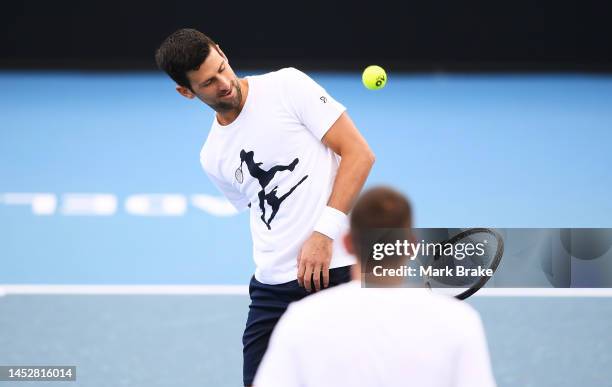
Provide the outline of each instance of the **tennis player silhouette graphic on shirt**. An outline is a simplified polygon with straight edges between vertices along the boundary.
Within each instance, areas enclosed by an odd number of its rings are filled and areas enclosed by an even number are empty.
[[[261,219],[270,231],[271,229],[270,224],[276,215],[282,203],[309,175],[306,175],[286,193],[280,197],[277,196],[277,190],[278,186],[275,186],[268,194],[264,191],[277,172],[288,170],[292,172],[300,160],[296,158],[288,165],[278,165],[273,167],[266,171],[260,167],[263,163],[254,161],[254,151],[249,151],[241,150],[240,154],[241,164],[246,163],[250,175],[257,179],[262,189],[258,192],[259,206],[262,212]],[[265,217],[266,213],[265,206],[266,202],[272,209],[272,213],[267,221]]]

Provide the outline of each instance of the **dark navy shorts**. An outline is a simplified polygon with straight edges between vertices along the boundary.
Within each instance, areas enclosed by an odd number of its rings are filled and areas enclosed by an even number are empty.
[[[297,280],[277,285],[269,285],[261,283],[252,277],[249,287],[251,302],[243,338],[243,379],[245,387],[252,385],[258,367],[267,348],[272,331],[276,324],[291,302],[297,301],[311,294],[298,284]],[[351,281],[351,266],[330,269],[330,287]]]

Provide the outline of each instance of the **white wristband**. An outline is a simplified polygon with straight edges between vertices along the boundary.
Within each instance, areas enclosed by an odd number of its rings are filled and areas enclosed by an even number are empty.
[[[342,236],[341,233],[344,232],[348,224],[348,218],[346,214],[330,206],[326,206],[323,211],[320,217],[315,225],[314,230],[325,235],[334,240]]]

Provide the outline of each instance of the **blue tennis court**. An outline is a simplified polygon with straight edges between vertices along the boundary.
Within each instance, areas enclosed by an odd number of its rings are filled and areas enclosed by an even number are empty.
[[[253,271],[247,214],[234,214],[199,167],[199,150],[206,137],[213,115],[203,104],[181,98],[165,75],[154,73],[1,72],[0,81],[0,290],[29,285],[34,294],[9,294],[0,298],[0,364],[76,364],[78,386],[136,386],[197,385],[232,386],[241,384],[241,336],[247,312],[248,296],[222,291],[246,285]],[[411,197],[417,227],[612,227],[612,169],[612,76],[561,74],[537,75],[407,75],[390,72],[388,86],[374,93],[363,88],[358,73],[315,73],[309,74],[345,106],[378,158],[367,185],[391,184]],[[606,386],[610,381],[612,297],[479,297],[468,301],[480,311],[487,333],[498,386]],[[217,294],[45,294],[56,285],[104,286],[145,285],[219,285]]]
[[[241,337],[248,306],[248,296],[132,296],[75,295],[63,296],[42,295],[38,296],[8,296],[0,299],[0,358],[4,364],[40,364],[77,365],[77,386],[193,386],[235,386],[241,384],[242,345]],[[488,337],[494,372],[499,386],[608,386],[611,374],[608,366],[612,360],[609,349],[612,344],[609,321],[612,317],[612,300],[608,298],[475,298],[469,302],[481,313]]]

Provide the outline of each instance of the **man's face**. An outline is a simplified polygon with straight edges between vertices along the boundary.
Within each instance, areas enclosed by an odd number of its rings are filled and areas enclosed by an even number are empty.
[[[191,85],[191,90],[181,86],[177,86],[177,90],[183,95],[189,98],[196,97],[208,105],[217,112],[227,111],[239,108],[242,98],[242,90],[238,79],[228,63],[227,59],[218,46],[211,46],[210,53],[206,59],[197,70],[189,71],[187,75]]]

